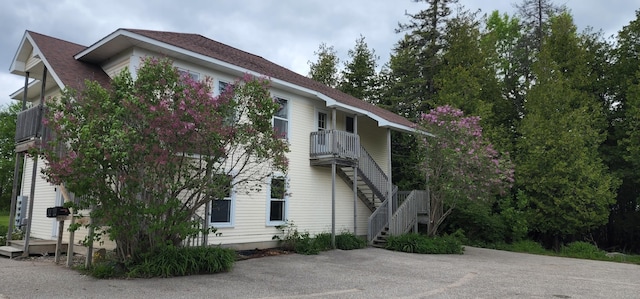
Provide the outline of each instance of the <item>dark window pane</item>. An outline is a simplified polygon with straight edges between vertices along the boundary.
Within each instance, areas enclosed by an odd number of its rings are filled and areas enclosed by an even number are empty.
[[[219,222],[226,223],[231,222],[231,200],[213,200],[211,210],[211,222],[214,223]]]
[[[288,111],[287,107],[288,105],[288,101],[284,99],[277,98],[277,102],[280,104],[280,108],[279,109],[276,113],[275,116],[286,119],[288,118]]]
[[[287,138],[287,132],[288,126],[287,121],[279,119],[275,118],[277,119],[274,119],[274,129],[279,137],[286,138]]]
[[[283,178],[279,177],[277,178],[272,178],[271,181],[271,198],[274,199],[284,199],[285,197],[285,179]]]
[[[272,200],[270,204],[270,221],[284,221],[284,208],[285,202],[283,201],[276,200]]]
[[[346,117],[346,131],[352,133],[354,133],[354,118],[352,117]]]

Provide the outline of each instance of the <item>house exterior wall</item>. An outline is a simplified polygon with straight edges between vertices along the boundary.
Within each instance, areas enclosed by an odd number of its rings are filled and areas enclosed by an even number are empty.
[[[310,133],[316,130],[316,122],[315,115],[318,110],[326,111],[331,118],[331,108],[327,108],[325,102],[315,98],[311,98],[274,88],[271,94],[289,101],[289,139],[290,144],[287,197],[286,219],[294,224],[300,232],[308,232],[313,235],[331,231],[332,209],[332,176],[330,167],[311,166],[309,153]],[[236,190],[233,197],[235,212],[232,216],[232,227],[218,227],[219,236],[209,235],[209,244],[214,245],[220,244],[251,248],[274,246],[273,236],[282,233],[273,223],[268,223],[269,181],[265,180],[261,191],[248,193],[243,190]],[[55,187],[46,182],[38,172],[32,230],[32,237],[52,239],[53,220],[45,217],[46,208],[54,206],[56,197]],[[362,144],[384,171],[387,171],[387,158],[386,129],[378,127],[377,122],[365,116],[358,116],[357,121],[357,128]],[[352,187],[336,175],[336,232],[354,231],[354,195]],[[148,56],[162,57],[163,55],[136,48],[132,48],[118,55],[102,66],[105,72],[112,77],[128,67],[135,79],[135,72],[142,58]],[[200,79],[207,77],[213,78],[213,93],[217,95],[218,81],[232,83],[237,77],[185,61],[175,60],[175,64],[178,68],[200,73]],[[368,218],[372,212],[358,198],[355,203],[355,211],[357,223],[356,235],[366,235]],[[28,194],[31,181],[31,159],[25,162],[25,176],[23,180],[22,194]],[[341,111],[336,112],[336,129],[345,131],[345,118],[348,114]],[[75,233],[76,243],[84,238],[87,233],[85,229],[81,229]],[[64,238],[68,241],[68,233],[65,228]],[[113,247],[112,242],[100,246]]]

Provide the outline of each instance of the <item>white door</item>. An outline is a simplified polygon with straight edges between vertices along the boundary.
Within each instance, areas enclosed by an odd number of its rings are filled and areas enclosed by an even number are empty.
[[[329,129],[329,120],[328,113],[321,111],[316,111],[316,129],[319,133],[325,131]],[[323,134],[319,134],[316,140],[316,148],[318,152],[326,153],[328,154],[330,149],[329,147],[330,141],[329,137]]]

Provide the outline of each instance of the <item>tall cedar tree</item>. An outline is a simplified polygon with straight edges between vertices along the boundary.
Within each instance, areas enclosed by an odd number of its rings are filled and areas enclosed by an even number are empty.
[[[376,67],[378,58],[375,54],[375,50],[369,49],[364,36],[360,36],[356,41],[355,47],[347,52],[350,60],[345,64],[342,72],[341,79],[338,85],[338,89],[357,98],[371,102],[377,85]]]
[[[530,203],[529,222],[542,241],[557,248],[563,238],[583,234],[607,222],[609,211],[609,204],[613,203],[617,183],[600,158],[597,149],[604,139],[603,113],[595,97],[579,88],[586,76],[585,51],[582,47],[571,17],[567,13],[551,19],[551,32],[549,37],[545,38],[538,60],[534,65],[534,70],[537,81],[527,95],[526,107],[527,113],[524,117],[520,129],[521,138],[518,147],[519,153],[516,165],[517,184]]]
[[[452,11],[451,7],[457,4],[458,0],[414,0],[414,2],[424,2],[427,8],[415,14],[409,15],[409,23],[399,24],[398,33],[405,33],[393,50],[388,67],[382,74],[384,94],[381,98],[380,105],[413,121],[417,120],[420,114],[434,108],[437,91],[435,81],[436,76],[442,65],[441,54],[445,46],[443,38],[446,21],[451,18]],[[415,146],[418,142],[413,136],[394,132],[392,136],[392,153],[393,177],[400,189],[408,190],[424,188],[425,182],[420,169],[422,162],[421,154],[415,150]]]
[[[613,51],[613,69],[611,76],[610,84],[613,95],[607,104],[609,130],[607,140],[602,149],[603,156],[611,169],[622,181],[615,203],[612,207],[610,220],[606,232],[605,240],[611,248],[615,246],[620,248],[640,253],[640,208],[640,174],[637,170],[640,165],[640,156],[638,155],[640,147],[639,125],[640,117],[639,113],[640,105],[640,9],[636,13],[636,17],[618,33],[616,41],[617,46]]]
[[[321,43],[317,51],[313,52],[317,57],[317,61],[313,62],[309,61],[310,69],[308,76],[312,79],[331,87],[336,87],[339,81],[338,70],[339,59],[333,46],[327,46],[325,43]]]

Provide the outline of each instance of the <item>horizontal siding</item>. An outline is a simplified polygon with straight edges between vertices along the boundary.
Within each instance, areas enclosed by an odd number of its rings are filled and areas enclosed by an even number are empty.
[[[288,178],[289,182],[287,219],[294,223],[299,231],[314,234],[331,231],[332,207],[332,181],[331,168],[311,166],[309,159],[309,135],[315,128],[315,110],[320,109],[331,112],[323,101],[307,98],[281,90],[271,90],[274,95],[288,100],[290,104],[290,114],[289,139],[290,145]],[[267,187],[265,183],[261,191],[248,193],[243,190],[236,190],[235,203],[234,227],[217,229],[220,236],[210,236],[209,244],[229,244],[263,242],[271,241],[273,236],[281,232],[273,226],[267,225]],[[383,170],[387,171],[387,158],[386,129],[380,128],[374,120],[361,116],[358,119],[358,132],[361,137],[362,144],[371,154]],[[39,176],[34,217],[33,235],[42,238],[51,238],[53,221],[45,217],[46,208],[55,204],[55,188],[43,180]],[[336,232],[353,231],[354,213],[354,198],[351,185],[348,185],[336,175]],[[105,67],[105,72],[112,76],[128,65],[135,65],[141,57],[155,54],[137,49],[125,53]],[[230,82],[236,77],[217,72],[185,61],[176,60],[175,65],[181,68],[200,73],[200,78],[209,77],[215,82],[219,80]],[[370,212],[358,198],[356,205],[358,235],[365,235]],[[337,112],[336,129],[344,130],[346,113]],[[76,233],[76,243],[86,236],[86,230],[82,229]],[[25,187],[30,184],[30,178],[25,178]],[[69,236],[65,229],[65,240]]]
[[[55,200],[56,196],[55,187],[44,180],[41,173],[43,163],[42,159],[37,161],[38,169],[36,176],[34,197],[31,230],[31,237],[42,239],[53,239],[53,230],[54,220],[46,217],[46,209],[55,205]],[[23,175],[23,184],[21,190],[21,195],[28,196],[30,195],[30,191],[32,179],[32,173],[34,162],[30,157],[25,160],[25,165]],[[29,202],[26,206],[28,211]]]

